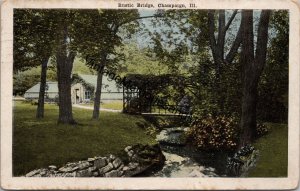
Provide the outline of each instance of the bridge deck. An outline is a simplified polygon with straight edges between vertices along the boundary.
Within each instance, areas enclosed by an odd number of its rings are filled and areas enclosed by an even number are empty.
[[[141,113],[142,115],[146,115],[150,116],[148,115],[155,116],[184,116],[189,117],[192,115],[187,114],[173,113]]]

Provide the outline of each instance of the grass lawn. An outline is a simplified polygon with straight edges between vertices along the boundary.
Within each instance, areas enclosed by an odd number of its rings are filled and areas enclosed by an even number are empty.
[[[271,132],[265,136],[257,140],[254,144],[255,148],[259,149],[260,153],[260,157],[255,168],[250,171],[248,176],[251,177],[287,177],[288,155],[288,128],[286,124],[279,124],[269,123],[265,125],[270,126]]]
[[[121,110],[123,109],[123,101],[119,100],[115,100],[117,101],[105,102],[101,103],[101,106],[99,106],[106,109],[110,109]]]
[[[119,100],[114,100],[116,101],[102,102],[101,101],[100,108],[110,109],[121,110],[123,109],[123,101]],[[89,103],[87,104],[81,104],[84,105],[93,107],[94,105],[93,103]]]
[[[59,166],[68,162],[81,160],[96,156],[103,156],[109,154],[121,155],[122,151],[126,146],[139,143],[144,144],[153,144],[157,142],[150,136],[145,134],[145,131],[137,126],[137,123],[143,123],[146,121],[140,116],[127,115],[120,113],[100,112],[100,121],[91,120],[92,110],[85,110],[77,108],[73,108],[74,119],[81,124],[76,126],[62,125],[57,125],[58,109],[56,105],[45,104],[45,118],[40,120],[35,119],[36,106],[18,101],[14,105],[13,150],[13,175],[16,176],[22,175],[36,168],[46,167],[51,164]]]

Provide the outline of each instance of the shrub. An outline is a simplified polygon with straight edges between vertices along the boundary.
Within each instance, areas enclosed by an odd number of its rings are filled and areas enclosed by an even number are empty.
[[[134,114],[140,113],[139,103],[139,99],[137,98],[133,98],[129,101],[129,105],[126,105],[124,109],[127,113]]]
[[[158,118],[157,122],[157,126],[161,129],[171,127],[174,125],[174,121],[171,120],[173,119],[167,118]]]
[[[256,137],[260,137],[267,134],[269,131],[268,127],[265,125],[261,123],[257,123],[256,130],[255,135],[256,133]]]
[[[31,105],[38,105],[38,100],[36,99],[32,99],[34,100],[31,100],[30,104],[31,102]]]
[[[247,173],[251,167],[255,166],[259,153],[259,151],[255,149],[252,145],[246,145],[237,151],[233,156],[228,158],[227,161],[226,167],[228,172],[226,173],[230,176],[240,176],[243,174]]]
[[[143,118],[148,122],[151,124],[152,124],[160,130],[164,129],[165,128],[173,127],[182,126],[184,125],[183,120],[178,117],[164,116],[158,116],[148,115],[144,115]]]
[[[160,130],[152,124],[150,124],[150,125],[146,127],[146,134],[150,135],[150,136],[154,137],[158,134]]]
[[[144,98],[132,98],[129,102],[129,104],[124,107],[126,108],[124,108],[127,113],[134,114],[138,114],[142,112],[150,112],[150,104],[147,103],[150,101]]]
[[[26,99],[21,102],[24,103],[34,105],[38,105],[38,99]]]
[[[187,137],[190,143],[194,145],[200,149],[207,150],[217,150],[222,149],[231,150],[237,148],[238,138],[238,124],[236,120],[232,117],[219,116],[213,117],[210,115],[204,118],[200,118],[196,120],[192,123],[192,126],[188,132],[187,130]]]

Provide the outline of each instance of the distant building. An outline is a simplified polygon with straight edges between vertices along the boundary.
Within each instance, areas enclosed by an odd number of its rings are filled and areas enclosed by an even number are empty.
[[[46,87],[45,96],[46,100],[53,101],[58,98],[58,87],[57,82],[46,82]],[[40,83],[38,83],[32,87],[25,92],[24,97],[26,99],[38,99],[39,97],[39,95]]]
[[[89,75],[75,74],[72,76],[71,97],[73,104],[86,103],[93,101],[96,89],[97,79],[97,75]],[[123,88],[114,81],[109,79],[107,76],[103,76],[102,85],[101,100],[123,100]],[[47,82],[45,94],[45,99],[49,101],[57,101],[58,97],[58,82]],[[25,92],[24,97],[26,99],[38,99],[39,93],[40,83],[38,83],[32,87]]]
[[[72,102],[73,103],[80,103],[89,102],[93,100],[95,94],[97,82],[97,76],[95,75],[90,75],[74,74],[72,78],[73,78],[73,84],[71,88]],[[103,76],[102,82],[101,99],[102,100],[123,100],[123,88],[117,84],[114,80],[110,80],[107,76]]]

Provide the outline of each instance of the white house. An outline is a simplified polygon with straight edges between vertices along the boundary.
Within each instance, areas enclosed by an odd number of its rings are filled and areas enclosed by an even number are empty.
[[[51,99],[55,100],[54,99],[58,98],[58,89],[57,82],[46,82],[46,85],[45,98]],[[25,92],[24,97],[26,99],[38,99],[39,95],[40,83],[38,83],[32,87]]]
[[[97,81],[97,77],[96,75],[92,75],[74,74],[73,77],[73,84],[71,88],[72,102],[75,103],[80,103],[89,102],[93,100],[96,89]],[[107,76],[103,76],[102,83],[101,96],[101,100],[105,101],[106,100],[123,100],[123,88],[117,84],[114,80],[110,80]]]
[[[75,104],[81,103],[85,103],[93,101],[95,92],[96,91],[97,77],[96,75],[92,75],[74,74],[72,77],[71,95],[72,103]],[[102,86],[101,99],[103,101],[108,100],[106,101],[113,100],[123,100],[123,88],[114,81],[109,79],[108,76],[103,76],[102,82]],[[46,88],[45,95],[46,100],[53,100],[55,101],[58,97],[58,86],[57,82],[47,82]],[[39,95],[40,83],[38,83],[32,87],[25,92],[24,97],[26,99],[38,99]]]

